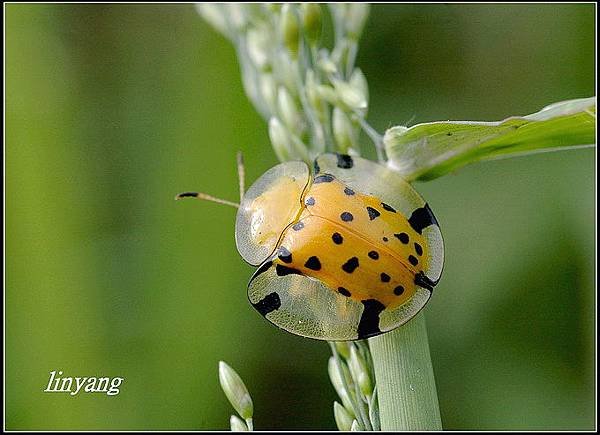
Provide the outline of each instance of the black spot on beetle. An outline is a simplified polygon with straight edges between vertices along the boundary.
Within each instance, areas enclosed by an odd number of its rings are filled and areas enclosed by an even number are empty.
[[[417,254],[417,255],[422,256],[423,252],[423,249],[420,244],[416,243],[414,243],[415,251]]]
[[[253,303],[254,308],[258,310],[261,315],[265,316],[271,312],[276,310],[281,307],[281,300],[278,293],[274,292],[269,294],[264,297],[259,301],[257,303]]]
[[[305,204],[308,206],[312,206],[315,204],[315,200],[314,197],[310,197],[305,200]]]
[[[394,236],[400,240],[403,244],[407,244],[409,242],[409,238],[408,234],[404,233],[403,233],[394,234]]]
[[[404,287],[400,285],[394,288],[394,294],[398,296],[402,295],[404,291]]]
[[[355,269],[359,266],[359,262],[357,257],[351,257],[347,262],[342,265],[342,269],[346,272],[349,273],[353,273]]]
[[[306,262],[304,266],[309,269],[317,271],[321,269],[321,264],[317,256],[311,256]]]
[[[380,314],[386,307],[379,301],[375,299],[368,299],[361,301],[364,307],[363,314],[362,312],[357,331],[359,339],[367,338],[381,333],[379,326]]]
[[[391,279],[391,278],[388,274],[384,273],[381,273],[380,275],[381,281],[386,283],[390,281]]]
[[[290,251],[286,248],[284,246],[280,246],[278,252],[278,258],[282,261],[288,264],[292,262],[292,255]]]
[[[355,192],[351,189],[347,187],[344,188],[344,193],[349,196],[355,195]]]
[[[369,206],[367,206],[367,209],[370,220],[374,220],[376,218],[380,216],[380,212],[377,210]]]
[[[451,136],[454,134],[451,132],[446,133],[447,136]]]
[[[391,212],[396,213],[396,210],[394,208],[387,204],[382,202],[381,204],[383,208],[387,211]]]
[[[276,267],[276,272],[278,276],[283,276],[295,274],[299,275],[303,275],[304,274],[300,271],[296,269],[281,265],[282,264],[277,264]]]
[[[418,259],[412,255],[409,255],[408,259],[410,263],[414,266],[416,266],[418,263]]]
[[[320,172],[320,168],[318,163],[316,159],[315,158],[313,166],[315,174],[318,174]]]
[[[304,228],[304,223],[302,222],[296,222],[298,223],[294,224],[292,228],[296,231],[299,231]]]
[[[409,223],[414,230],[420,234],[421,234],[423,229],[431,225],[439,225],[436,219],[427,203],[422,207],[414,210],[409,219],[408,218]]]
[[[340,216],[343,222],[349,222],[353,220],[353,216],[351,213],[347,212],[343,212]]]
[[[382,239],[384,242],[388,242],[389,239],[388,238],[384,236]]]
[[[339,244],[338,245],[343,243],[343,239],[342,235],[336,232],[332,235],[332,239],[335,244]]]
[[[368,253],[368,255],[371,259],[375,260],[379,259],[379,255],[378,252],[373,250]]]
[[[338,287],[338,292],[344,296],[348,297],[352,296],[351,295],[350,291],[349,291],[343,287]]]
[[[314,182],[315,184],[327,182],[331,182],[335,179],[334,178],[332,175],[328,174],[322,174],[324,175],[320,175],[314,178]]]
[[[337,167],[340,168],[345,169],[349,169],[353,167],[354,163],[352,157],[348,155],[344,154],[337,154]]]
[[[434,281],[425,275],[423,271],[421,271],[415,275],[414,283],[419,286],[424,288],[430,291],[430,292],[434,290],[432,289],[437,285],[437,281]]]
[[[268,270],[269,270],[273,263],[272,259],[268,261],[264,262],[256,271],[253,275],[250,281],[254,280],[255,278]]]

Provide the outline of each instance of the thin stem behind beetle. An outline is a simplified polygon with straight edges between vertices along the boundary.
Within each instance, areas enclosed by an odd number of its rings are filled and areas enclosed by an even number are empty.
[[[385,162],[385,158],[383,146],[383,136],[378,133],[374,128],[370,126],[366,120],[359,114],[355,112],[355,119],[357,119],[363,131],[367,134],[374,144],[377,154],[378,160],[381,164]]]

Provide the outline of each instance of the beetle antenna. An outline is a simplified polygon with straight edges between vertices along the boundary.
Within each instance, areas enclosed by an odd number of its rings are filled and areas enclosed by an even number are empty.
[[[240,207],[240,204],[230,201],[215,197],[204,193],[196,192],[184,192],[176,195],[175,200],[179,200],[183,198],[191,197],[196,198],[201,200],[205,200],[238,208]],[[239,186],[240,200],[241,204],[245,190],[245,169],[244,165],[242,152],[238,150],[237,157],[237,166]]]
[[[204,193],[196,192],[185,192],[179,194],[175,196],[175,200],[179,200],[184,198],[191,197],[196,198],[201,200],[205,200],[217,203],[231,206],[239,209],[239,204],[234,202],[215,197]]]
[[[245,169],[242,152],[238,150],[237,157],[237,166],[239,186],[240,200],[240,204],[243,200],[243,198],[245,191]]]

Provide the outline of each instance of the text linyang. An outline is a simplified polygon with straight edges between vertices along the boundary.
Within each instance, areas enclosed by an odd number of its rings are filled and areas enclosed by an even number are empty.
[[[104,393],[108,395],[118,395],[120,391],[120,387],[125,378],[120,377],[108,378],[110,377],[62,377],[63,371],[51,371],[47,387],[44,392],[68,393],[72,396],[76,395],[81,391],[88,393]]]

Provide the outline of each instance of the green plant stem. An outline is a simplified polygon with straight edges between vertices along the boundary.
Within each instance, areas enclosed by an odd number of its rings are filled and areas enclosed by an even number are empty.
[[[382,431],[400,431],[441,430],[442,428],[433,370],[430,356],[424,314],[420,313],[406,324],[391,332],[369,339],[369,343],[374,364],[377,386],[381,426]]]
[[[355,119],[357,119],[360,125],[363,130],[369,137],[372,141],[374,143],[379,163],[385,163],[385,159],[383,143],[383,137],[364,119],[360,113],[355,112]]]

